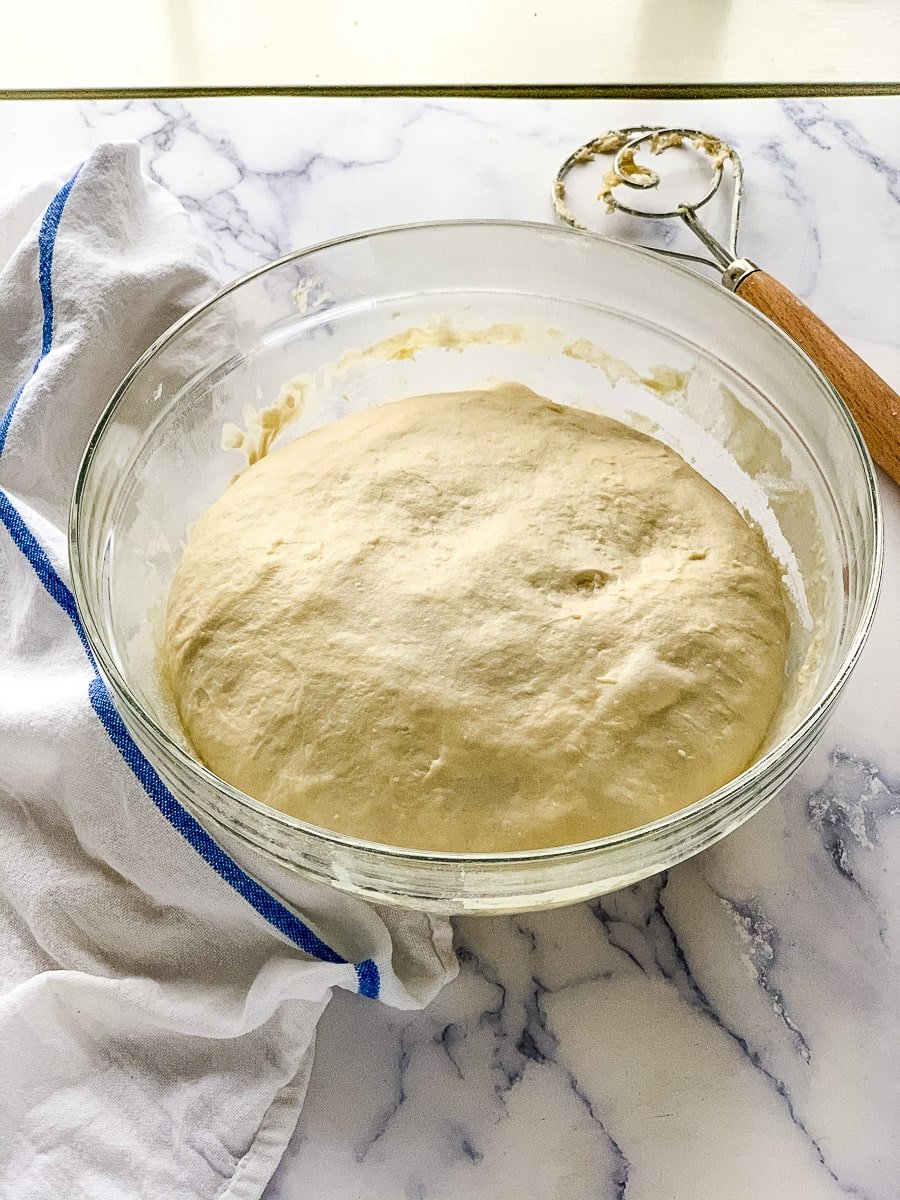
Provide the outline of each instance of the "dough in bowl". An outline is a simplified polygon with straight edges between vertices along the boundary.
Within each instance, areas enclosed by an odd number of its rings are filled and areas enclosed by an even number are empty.
[[[718,491],[661,442],[599,415],[553,403],[519,384],[486,390],[416,397],[364,410],[301,437],[245,470],[193,526],[171,589],[165,630],[164,663],[183,726],[197,755],[210,769],[257,800],[326,829],[396,846],[450,852],[508,852],[580,842],[636,827],[688,805],[741,772],[756,755],[783,693],[788,627],[781,573],[760,536]]]

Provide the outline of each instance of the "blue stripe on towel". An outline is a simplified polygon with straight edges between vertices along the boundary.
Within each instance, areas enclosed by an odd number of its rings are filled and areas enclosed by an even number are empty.
[[[208,864],[263,916],[310,956],[332,963],[347,963],[345,959],[329,947],[296,916],[281,904],[257,882],[240,869],[187,810],[180,805],[133,741],[112,702],[108,691],[99,676],[95,676],[88,685],[91,704],[115,746],[147,794],[173,827],[186,839]]]
[[[81,167],[73,175],[59,190],[48,205],[41,223],[38,238],[39,261],[38,266],[38,276],[42,305],[42,328],[41,349],[32,369],[32,376],[36,373],[41,362],[51,348],[54,319],[52,289],[52,266],[56,237],[63,210]],[[0,455],[2,455],[11,421],[17,405],[26,385],[24,383],[17,389],[0,422]]]
[[[330,963],[345,964],[349,961],[327,945],[293,912],[240,867],[174,797],[128,733],[99,674],[72,593],[54,567],[51,560],[5,492],[0,487],[0,521],[31,566],[42,586],[71,620],[93,671],[88,689],[91,705],[117,750],[160,813],[192,847],[255,911],[309,956]],[[51,348],[53,329],[53,304],[51,280],[54,244],[62,212],[78,171],[52,199],[44,216],[39,233],[39,281],[43,310],[42,343],[33,373]],[[377,963],[370,959],[354,964],[361,995],[377,1000],[380,993],[380,975]],[[21,385],[0,422],[0,455],[15,408],[25,386]]]
[[[92,667],[96,670],[96,664],[77,612],[74,596],[58,574],[48,556],[4,491],[0,488],[0,521],[7,528],[13,541],[28,561],[44,588],[70,618]]]

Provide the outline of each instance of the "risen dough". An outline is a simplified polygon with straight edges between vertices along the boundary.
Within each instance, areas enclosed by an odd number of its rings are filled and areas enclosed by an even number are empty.
[[[782,693],[788,627],[778,570],[759,535],[716,490],[662,443],[603,417],[552,403],[518,384],[492,390],[420,397],[371,408],[301,437],[245,471],[194,525],[170,592],[164,657],[183,725],[198,755],[211,769],[262,802],[329,829],[403,847],[465,852],[537,848],[577,842],[638,826],[696,800],[747,767],[760,745]]]

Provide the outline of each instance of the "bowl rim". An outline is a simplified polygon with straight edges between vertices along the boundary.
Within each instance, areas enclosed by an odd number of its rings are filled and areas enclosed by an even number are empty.
[[[727,801],[771,771],[809,737],[836,700],[856,664],[874,621],[882,580],[884,552],[883,513],[873,461],[858,426],[839,392],[812,359],[774,322],[718,282],[652,249],[591,231],[536,221],[464,218],[383,226],[330,238],[293,251],[236,278],[182,316],[153,341],[122,378],[95,424],[80,461],[69,510],[68,553],[71,579],[78,615],[100,672],[112,685],[113,698],[126,703],[138,725],[145,725],[178,764],[231,801],[286,831],[343,849],[359,851],[380,859],[452,868],[573,861],[582,857],[619,849],[680,826]],[[723,302],[740,305],[745,315],[784,341],[816,376],[818,384],[844,426],[859,457],[874,534],[872,559],[863,606],[851,643],[818,701],[774,746],[733,779],[689,805],[646,824],[602,838],[533,850],[455,853],[408,848],[374,842],[326,829],[267,806],[215,774],[182,748],[139,703],[108,651],[87,600],[79,544],[83,493],[96,450],[120,402],[137,376],[179,332],[231,293],[271,271],[334,247],[409,232],[483,228],[526,229],[540,234],[606,243],[666,270],[685,275]]]

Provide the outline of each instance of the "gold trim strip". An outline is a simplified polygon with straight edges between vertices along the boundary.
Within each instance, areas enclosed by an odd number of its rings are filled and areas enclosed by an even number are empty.
[[[595,99],[636,100],[649,99],[820,98],[900,95],[899,82],[814,83],[764,83],[645,85],[614,84],[608,85],[452,85],[307,86],[114,88],[10,89],[0,88],[0,100],[85,100],[277,96],[337,98],[403,97],[426,98],[573,99]]]

